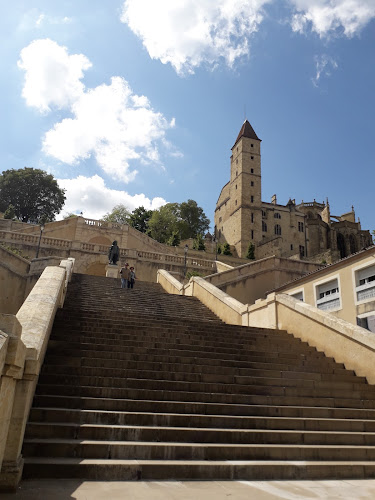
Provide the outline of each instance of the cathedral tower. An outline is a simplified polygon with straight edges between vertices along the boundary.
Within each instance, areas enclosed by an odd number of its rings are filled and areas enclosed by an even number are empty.
[[[249,122],[245,120],[232,148],[230,181],[223,189],[220,195],[215,212],[215,223],[217,232],[221,241],[225,241],[236,247],[238,256],[245,257],[250,241],[257,245],[262,239],[261,179],[261,165],[260,140]]]

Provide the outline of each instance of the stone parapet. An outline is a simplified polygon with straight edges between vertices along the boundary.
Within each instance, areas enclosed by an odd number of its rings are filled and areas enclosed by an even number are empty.
[[[0,390],[0,490],[15,490],[21,478],[23,466],[21,451],[26,424],[41,366],[43,362],[51,330],[57,309],[63,306],[67,285],[73,271],[74,259],[62,260],[59,267],[47,267],[44,271],[18,312],[16,316],[12,315],[0,314],[0,373],[1,377]]]

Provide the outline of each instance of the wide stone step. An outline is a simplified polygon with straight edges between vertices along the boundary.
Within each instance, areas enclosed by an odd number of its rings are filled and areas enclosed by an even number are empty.
[[[299,479],[339,479],[344,478],[361,479],[375,477],[375,463],[370,461],[290,461],[286,460],[272,461],[215,461],[131,460],[64,458],[41,458],[34,457],[25,459],[24,478],[76,478],[98,480],[144,480],[151,479],[158,480],[167,479],[186,480],[191,479],[220,480],[275,480],[275,478],[288,480]]]
[[[291,353],[301,353],[305,354],[317,352],[315,348],[292,343],[263,343],[259,342],[245,346],[240,344],[233,347],[233,342],[231,345],[223,346],[202,342],[202,346],[179,340],[169,342],[165,339],[150,340],[126,339],[113,339],[103,336],[99,337],[81,336],[72,334],[69,339],[61,337],[52,337],[50,341],[50,345],[61,343],[72,348],[78,348],[79,345],[86,345],[99,346],[105,344],[109,348],[125,350],[134,349],[132,350],[143,349],[156,349],[162,352],[177,349],[181,351],[201,352],[209,349],[211,353],[220,354],[239,355],[244,355],[256,352],[266,353],[268,351],[282,353],[282,352]]]
[[[182,377],[186,380],[203,381],[209,381],[209,377],[220,377],[214,380],[228,381],[236,376],[247,377],[255,377],[278,378],[285,380],[312,380],[324,382],[343,382],[359,384],[366,384],[366,379],[362,377],[357,377],[353,374],[348,374],[344,371],[336,374],[304,371],[291,365],[288,370],[282,365],[277,369],[270,369],[270,365],[259,368],[248,368],[224,367],[220,364],[214,365],[165,363],[110,360],[94,358],[72,358],[53,356],[49,356],[45,360],[42,370],[46,373],[69,373],[74,375],[88,373],[82,369],[90,369],[92,373],[104,376],[126,376],[143,375],[148,372],[157,372],[165,378],[168,374],[176,379]]]
[[[181,390],[174,391],[170,390],[135,388],[115,388],[111,387],[67,385],[66,382],[60,385],[54,384],[40,383],[37,387],[37,394],[51,394],[98,398],[102,397],[114,399],[145,399],[171,401],[201,402],[231,404],[241,404],[297,406],[333,406],[345,408],[357,408],[355,407],[370,409],[375,408],[375,403],[374,399],[367,399],[355,398],[353,394],[346,394],[346,397],[326,397],[315,395],[313,391],[311,396],[294,396],[285,394],[287,389],[284,390],[284,395],[269,395],[269,388],[263,388],[264,394],[242,394],[191,392],[185,392]]]
[[[99,442],[87,439],[25,439],[24,448],[24,456],[88,458],[92,459],[99,458],[142,460],[282,460],[308,460],[363,461],[375,459],[375,448],[370,446],[348,446],[322,445],[318,447],[313,445],[288,445],[242,444],[184,443],[164,443],[129,441],[117,441],[111,440]]]
[[[274,406],[270,403],[260,404],[232,404],[163,400],[127,399],[105,398],[101,396],[95,397],[54,395],[46,393],[47,394],[36,394],[34,400],[34,407],[72,408],[103,411],[138,412],[150,412],[157,415],[164,413],[189,414],[231,416],[250,416],[296,418],[314,418],[351,420],[356,419],[361,420],[375,420],[375,409],[367,408],[362,408],[362,401],[358,406],[346,407],[337,407],[327,405],[323,407],[289,405],[285,406],[278,404]]]
[[[312,418],[269,416],[250,416],[216,415],[143,412],[93,410],[37,407],[31,409],[30,422],[51,423],[98,424],[107,425],[135,425],[150,426],[195,427],[232,428],[236,429],[291,430],[365,432],[375,432],[375,420],[371,420],[328,418]]]
[[[261,364],[271,369],[275,367],[275,363],[285,371],[292,368],[303,371],[312,371],[326,373],[337,373],[343,370],[343,364],[337,364],[330,358],[321,358],[319,360],[302,355],[289,357],[287,354],[278,356],[273,353],[269,353],[269,356],[252,356],[251,361],[246,357],[243,359],[229,359],[174,355],[169,354],[161,355],[155,354],[106,351],[84,350],[66,349],[62,348],[58,350],[49,349],[47,356],[55,357],[60,356],[73,360],[74,358],[83,359],[94,359],[126,361],[132,360],[138,362],[173,363],[195,365],[217,366],[245,368]],[[347,374],[354,374],[351,370]]]
[[[141,441],[187,443],[209,443],[250,444],[306,444],[319,446],[324,445],[352,445],[375,446],[375,433],[294,430],[238,429],[204,428],[176,427],[158,427],[122,425],[110,425],[38,422],[28,422],[25,437],[42,439],[53,438],[86,440]]]
[[[236,395],[258,395],[305,397],[349,397],[356,399],[370,398],[374,396],[374,387],[362,384],[351,384],[343,382],[336,383],[328,382],[318,382],[306,380],[280,379],[248,377],[237,377],[232,383],[216,382],[193,382],[182,380],[174,380],[159,378],[158,372],[152,372],[150,378],[105,376],[95,375],[95,369],[86,375],[76,375],[69,373],[41,373],[39,380],[40,384],[51,384],[73,386],[95,386],[105,388],[136,389],[142,389],[157,390],[161,388],[166,391],[177,391],[195,393],[216,393]]]
[[[313,350],[306,352],[300,352],[300,350],[271,351],[256,349],[249,349],[246,351],[231,352],[211,350],[203,351],[199,349],[194,350],[189,348],[191,346],[186,346],[186,349],[174,344],[170,349],[162,347],[158,348],[143,346],[118,346],[116,349],[116,344],[100,343],[80,343],[67,340],[66,342],[51,340],[49,347],[50,352],[64,352],[68,350],[74,351],[79,355],[81,349],[100,352],[106,351],[115,352],[123,351],[134,354],[148,354],[176,356],[186,356],[193,357],[198,356],[202,358],[208,358],[249,361],[258,358],[268,359],[272,358],[285,359],[293,359],[304,358],[325,360],[324,355]]]
[[[359,383],[362,382],[366,383],[365,377],[358,377],[351,371],[343,369],[337,369],[319,366],[318,368],[314,362],[309,365],[292,365],[261,363],[253,362],[245,363],[246,367],[236,366],[223,366],[222,362],[215,365],[211,364],[199,364],[195,358],[195,363],[171,363],[167,362],[168,358],[163,362],[159,361],[136,361],[129,355],[127,359],[113,359],[100,358],[100,353],[97,354],[98,357],[75,357],[59,356],[56,352],[56,355],[51,355],[46,356],[43,368],[44,369],[50,366],[56,367],[60,366],[73,367],[101,367],[107,369],[126,369],[137,370],[141,369],[150,370],[165,370],[169,372],[202,373],[213,373],[248,376],[258,376],[265,373],[270,376],[288,378],[302,378],[327,381],[333,380],[355,382]]]
[[[256,384],[262,386],[281,386],[342,389],[353,391],[360,390],[364,387],[368,388],[373,391],[371,387],[365,385],[364,381],[358,381],[354,376],[349,380],[338,381],[333,378],[329,380],[322,380],[319,374],[302,373],[301,375],[297,372],[272,372],[264,370],[255,371],[250,375],[235,375],[215,373],[192,373],[188,372],[164,370],[162,367],[158,370],[126,369],[95,367],[76,367],[70,366],[69,369],[63,365],[51,365],[43,365],[42,373],[46,375],[50,374],[55,375],[65,375],[81,377],[102,377],[112,380],[115,378],[123,380],[133,378],[174,381],[179,382],[193,382],[223,384],[235,384],[239,386],[248,384],[252,385]]]

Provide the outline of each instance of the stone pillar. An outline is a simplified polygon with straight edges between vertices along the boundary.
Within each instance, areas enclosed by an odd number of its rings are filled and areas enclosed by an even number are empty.
[[[119,271],[119,267],[117,265],[109,264],[108,264],[105,269],[106,269],[106,277],[114,278],[118,278]]]

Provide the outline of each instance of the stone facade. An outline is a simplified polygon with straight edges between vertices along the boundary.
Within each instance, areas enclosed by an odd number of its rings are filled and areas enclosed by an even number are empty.
[[[245,258],[250,242],[254,244],[256,259],[272,256],[301,259],[305,258],[330,263],[356,252],[372,244],[371,232],[361,230],[360,222],[356,220],[354,208],[349,212],[340,216],[331,215],[328,200],[324,203],[312,202],[296,204],[295,200],[290,199],[286,205],[279,205],[275,194],[270,202],[261,201],[261,141],[250,124],[246,119],[232,149],[230,172],[230,180],[222,189],[215,210],[215,235],[220,243],[228,242],[240,257]]]

